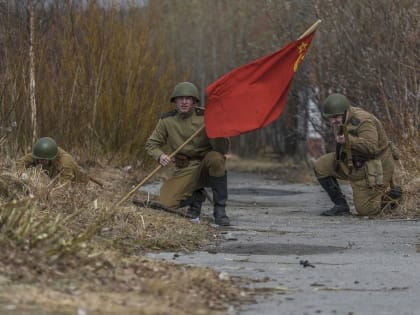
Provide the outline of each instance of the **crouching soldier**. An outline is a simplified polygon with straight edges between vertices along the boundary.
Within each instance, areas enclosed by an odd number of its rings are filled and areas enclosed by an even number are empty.
[[[185,145],[175,157],[174,161],[161,149],[166,144],[172,152],[182,145],[194,132],[204,125],[204,109],[199,107],[200,99],[198,91],[195,85],[189,82],[181,82],[175,86],[170,101],[176,104],[176,109],[162,116],[146,143],[146,152],[163,166],[175,162],[175,170],[171,178],[165,181],[160,190],[159,202],[169,208],[177,208],[189,206],[187,216],[194,219],[200,216],[202,204],[205,199],[204,187],[211,187],[213,194],[215,223],[219,225],[228,226],[230,222],[225,209],[227,198],[227,177],[225,165],[225,155],[229,147],[229,142],[227,138],[209,139],[206,134],[204,129],[191,141]]]
[[[61,148],[57,146],[55,140],[49,137],[44,137],[37,140],[33,147],[32,152],[25,155],[16,161],[16,166],[18,173],[23,173],[27,168],[40,166],[45,173],[51,178],[59,177],[60,179],[87,183],[88,177],[81,169],[73,157]]]
[[[336,144],[336,152],[325,154],[315,161],[314,168],[315,174],[320,184],[325,190],[334,204],[330,210],[324,211],[321,215],[332,216],[350,214],[349,206],[340,188],[337,179],[348,180],[352,186],[355,209],[358,215],[367,216],[377,215],[389,201],[401,198],[401,188],[392,186],[392,178],[394,171],[394,161],[397,157],[393,153],[391,146],[382,123],[373,115],[360,108],[351,106],[349,100],[342,94],[330,94],[323,104],[323,114],[334,129]]]

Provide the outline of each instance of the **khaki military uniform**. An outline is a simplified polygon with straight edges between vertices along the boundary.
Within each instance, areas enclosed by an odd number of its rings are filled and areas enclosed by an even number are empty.
[[[47,166],[43,166],[43,169],[49,177],[53,178],[59,175],[61,180],[66,180],[77,181],[86,183],[88,179],[87,175],[82,171],[77,163],[71,155],[64,150],[58,146],[58,153],[56,158]],[[16,161],[16,167],[19,172],[23,172],[26,168],[35,167],[37,164],[31,153],[25,155]]]
[[[224,154],[228,152],[229,142],[227,138],[212,139],[208,139],[204,129],[200,133],[181,149],[178,156],[183,158],[178,164],[178,158],[175,162],[175,169],[171,177],[165,181],[161,188],[159,202],[168,207],[179,207],[181,202],[189,198],[195,190],[199,189],[207,185],[208,176],[219,177],[225,175],[225,158]],[[162,116],[153,132],[146,142],[146,150],[148,154],[158,161],[160,156],[165,153],[162,148],[167,145],[170,152],[175,151],[179,147],[195,132],[204,125],[204,113],[202,109],[196,108],[188,113],[180,113],[176,110],[170,112]]]
[[[329,153],[320,157],[319,159],[315,161],[314,168],[317,178],[320,179],[331,176],[340,179],[349,180],[353,191],[353,196],[355,208],[359,215],[373,215],[378,214],[381,210],[381,200],[392,179],[394,171],[394,164],[389,141],[382,123],[373,115],[360,108],[354,107],[349,108],[349,115],[346,124],[347,126],[349,147],[352,157],[352,164],[348,161],[345,144],[339,145],[337,153]]]

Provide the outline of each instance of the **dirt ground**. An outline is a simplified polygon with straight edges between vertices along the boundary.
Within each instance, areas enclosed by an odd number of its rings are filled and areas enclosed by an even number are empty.
[[[91,181],[87,186],[55,183],[54,188],[48,186],[50,182],[37,171],[29,174],[29,179],[22,182],[14,173],[4,169],[1,180],[14,185],[3,185],[1,206],[2,210],[2,219],[0,223],[0,243],[2,250],[0,257],[0,313],[8,315],[77,314],[216,314],[233,313],[240,305],[252,304],[261,292],[246,284],[250,282],[263,282],[267,279],[229,276],[208,266],[196,267],[176,263],[178,254],[164,261],[152,259],[150,255],[168,252],[189,254],[225,241],[227,231],[214,226],[210,215],[204,217],[201,224],[194,224],[182,216],[133,205],[130,199],[120,207],[114,206],[148,173],[128,168],[113,168],[95,164],[88,167],[89,173],[104,184],[103,188]],[[234,172],[239,170],[263,175],[278,182],[311,183],[315,181],[308,165],[296,165],[289,163],[246,161],[230,159],[227,167]],[[414,198],[407,198],[407,204],[397,216],[406,216],[418,200],[418,184],[414,179],[406,189],[412,189]],[[132,197],[143,199],[150,197],[146,192],[136,192]],[[163,171],[157,178],[166,176]]]
[[[35,170],[27,174],[29,178],[23,182],[12,172],[4,172],[0,177],[3,183],[2,198],[2,219],[0,223],[0,242],[2,249],[0,256],[0,314],[214,314],[224,312],[236,304],[252,300],[252,292],[242,288],[239,279],[226,278],[209,268],[199,268],[179,265],[145,258],[147,252],[171,251],[191,252],[211,243],[217,242],[220,236],[219,230],[210,224],[195,224],[181,216],[152,209],[137,207],[131,203],[131,198],[116,209],[113,205],[127,194],[145,174],[97,165],[88,170],[100,182],[104,183],[104,189],[92,182],[87,185],[63,185],[59,183],[46,190],[50,180]],[[135,198],[148,198],[144,194],[136,193]]]

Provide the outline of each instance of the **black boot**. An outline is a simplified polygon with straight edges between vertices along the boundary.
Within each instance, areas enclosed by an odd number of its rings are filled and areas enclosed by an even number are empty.
[[[322,212],[321,215],[328,216],[334,216],[349,215],[350,211],[349,207],[344,195],[341,190],[336,178],[332,176],[319,179],[318,180],[320,184],[326,191],[334,204],[334,206],[329,210]]]
[[[224,176],[218,177],[209,176],[208,184],[212,188],[213,194],[214,210],[213,214],[214,214],[215,223],[222,226],[230,226],[230,221],[227,215],[225,210],[226,202],[228,197],[227,188],[227,177],[226,172]]]
[[[193,192],[192,196],[186,201],[185,205],[190,205],[190,206],[186,214],[186,217],[193,219],[195,219],[199,217],[201,213],[202,204],[205,200],[206,196],[203,188]]]

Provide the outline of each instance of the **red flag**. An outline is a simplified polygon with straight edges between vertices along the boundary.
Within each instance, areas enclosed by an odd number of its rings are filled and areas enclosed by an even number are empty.
[[[284,109],[293,77],[304,57],[314,36],[315,30],[306,36],[290,43],[278,51],[256,60],[233,70],[211,84],[206,88],[207,100],[205,112],[205,128],[209,138],[234,136],[261,128],[269,124],[278,118]]]

